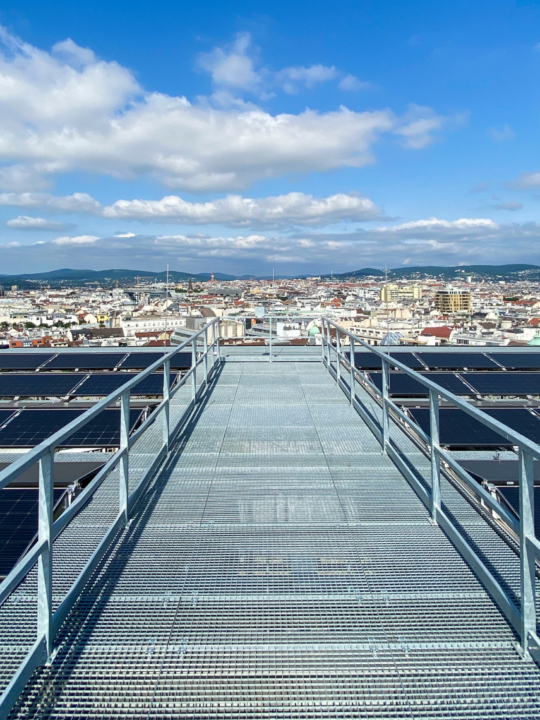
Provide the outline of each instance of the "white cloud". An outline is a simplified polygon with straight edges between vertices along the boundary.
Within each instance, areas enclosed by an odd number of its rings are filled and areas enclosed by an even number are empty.
[[[18,217],[11,219],[6,222],[6,227],[24,230],[41,230],[45,231],[56,230],[64,230],[72,226],[65,223],[47,220],[43,218],[26,216],[18,216]]]
[[[62,246],[67,245],[90,245],[96,243],[100,238],[96,236],[84,235],[72,237],[66,236],[59,237],[52,241],[53,244]]]
[[[296,94],[303,88],[311,89],[318,84],[327,82],[338,77],[339,74],[334,66],[329,67],[321,64],[317,64],[308,67],[300,66],[289,67],[285,68],[276,74],[274,82],[278,85],[288,94]]]
[[[194,203],[186,201],[177,196],[168,196],[158,201],[136,200],[128,201],[120,200],[103,210],[103,216],[111,218],[124,218],[159,221],[172,221],[190,224],[218,224],[236,226],[323,225],[345,220],[356,221],[371,220],[380,216],[380,211],[371,200],[354,193],[345,194],[341,193],[325,198],[318,198],[298,192],[294,192],[282,196],[252,199],[235,195],[205,203]]]
[[[260,73],[255,70],[255,64],[253,58],[248,54],[251,44],[251,36],[247,33],[241,33],[236,36],[235,41],[224,48],[218,47],[208,53],[199,54],[197,64],[199,68],[211,74],[213,83],[217,86],[225,86],[229,88],[253,91],[258,87],[261,81]]]
[[[370,83],[360,81],[358,78],[353,75],[349,74],[342,78],[338,85],[339,89],[344,91],[355,92],[371,87]]]
[[[98,238],[94,236],[62,237],[50,242],[28,246],[15,245],[2,247],[3,270],[7,270],[9,263],[27,268],[59,267],[67,262],[79,267],[132,267],[138,269],[162,269],[168,263],[172,268],[211,271],[264,274],[276,263],[288,264],[287,273],[303,272],[305,268],[319,273],[339,268],[381,267],[386,261],[391,268],[401,264],[455,265],[459,263],[491,262],[540,262],[540,223],[498,223],[488,218],[463,218],[455,220],[429,218],[377,228],[356,230],[352,232],[305,232],[287,236],[276,233],[255,233],[211,236],[203,234],[143,235]]]
[[[315,198],[311,195],[293,191],[285,195],[262,198],[247,198],[237,195],[230,195],[224,198],[201,203],[187,201],[176,195],[167,196],[159,200],[119,200],[109,206],[104,206],[87,194],[77,194],[65,197],[57,197],[42,193],[0,193],[0,205],[38,208],[93,215],[113,219],[130,219],[159,222],[171,222],[202,225],[207,224],[218,224],[236,227],[284,227],[289,225],[321,226],[343,221],[357,222],[381,218],[381,212],[371,200],[357,193],[341,193],[324,198]]]
[[[76,170],[111,176],[118,179],[151,178],[169,187],[191,191],[237,191],[260,179],[276,178],[287,174],[328,171],[343,167],[360,167],[373,161],[372,147],[382,134],[396,132],[402,136],[406,147],[417,149],[428,144],[447,121],[428,108],[414,108],[403,118],[396,118],[390,110],[355,112],[343,107],[331,112],[307,111],[274,115],[236,99],[227,90],[250,87],[266,74],[254,69],[254,61],[241,62],[249,46],[249,36],[239,36],[228,54],[213,53],[203,61],[229,99],[228,107],[215,107],[207,101],[192,104],[187,98],[143,91],[131,72],[116,63],[98,60],[88,48],[80,48],[70,40],[55,45],[51,52],[40,50],[0,30],[0,103],[3,109],[0,118],[0,185],[6,190],[43,191],[56,175]],[[297,84],[321,81],[334,70],[318,65],[307,68],[284,69],[297,74]]]
[[[488,132],[489,136],[496,142],[502,142],[512,140],[515,136],[515,134],[511,128],[506,124],[502,130],[498,130],[494,128],[489,129]]]
[[[394,133],[402,137],[402,143],[405,148],[417,150],[422,149],[433,142],[435,133],[441,130],[447,124],[460,124],[465,121],[465,116],[461,115],[456,115],[452,117],[445,117],[438,115],[435,111],[428,107],[420,106],[410,103],[408,111],[397,124]]]
[[[47,193],[40,193],[28,192],[18,193],[13,192],[9,193],[0,193],[0,206],[4,206],[28,208],[38,208],[52,211],[56,211],[72,213],[76,212],[94,214],[99,214],[101,207],[100,203],[85,193],[76,193],[70,196],[54,196]]]

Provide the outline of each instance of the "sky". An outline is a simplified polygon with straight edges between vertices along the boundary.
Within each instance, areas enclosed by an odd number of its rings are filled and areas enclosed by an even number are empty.
[[[0,274],[38,272],[61,268],[164,270],[242,274],[294,276],[344,272],[365,267],[522,263],[540,264],[540,157],[539,152],[540,0],[500,1],[383,0],[339,3],[272,0],[182,3],[172,0],[75,3],[64,0],[3,0],[0,10]]]

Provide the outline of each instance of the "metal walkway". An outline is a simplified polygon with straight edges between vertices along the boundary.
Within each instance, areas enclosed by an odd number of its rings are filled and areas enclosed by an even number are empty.
[[[511,626],[397,469],[320,362],[240,362],[222,362],[163,466],[134,509],[134,519],[119,534],[56,637],[53,663],[36,671],[12,711],[13,718],[253,718],[540,718],[540,671],[535,662],[521,660]],[[118,479],[113,472],[91,501],[55,542],[53,605],[58,604],[118,511]],[[443,482],[444,505],[510,593],[519,595],[519,558],[455,488]],[[0,677],[2,689],[36,638],[36,570],[0,608]],[[171,402],[171,424],[191,398],[187,386]],[[137,461],[130,463],[130,485],[137,484]],[[418,466],[430,464],[418,453]]]

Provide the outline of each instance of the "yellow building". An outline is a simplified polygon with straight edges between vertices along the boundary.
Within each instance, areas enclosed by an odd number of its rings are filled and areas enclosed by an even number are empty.
[[[381,302],[394,302],[404,300],[417,300],[422,298],[422,288],[416,285],[402,286],[395,284],[386,284],[381,290]]]
[[[451,288],[447,288],[436,293],[435,298],[435,306],[442,314],[448,314],[458,312],[471,312],[471,294],[467,292],[463,292],[459,290]]]

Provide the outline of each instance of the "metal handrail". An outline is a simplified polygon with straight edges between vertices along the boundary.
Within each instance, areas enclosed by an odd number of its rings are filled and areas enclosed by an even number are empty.
[[[440,525],[463,555],[520,636],[522,655],[540,661],[540,641],[536,633],[535,585],[536,557],[540,558],[540,542],[535,538],[534,521],[534,487],[533,464],[535,458],[540,459],[540,446],[402,363],[394,357],[370,345],[329,318],[322,317],[322,361],[346,393],[348,388],[341,378],[341,364],[349,365],[350,378],[348,389],[350,402],[364,419],[381,443],[383,453],[387,453],[403,473],[430,511],[432,522]],[[497,432],[519,449],[519,483],[520,505],[519,521],[505,508],[440,446],[439,431],[439,400],[440,396],[487,427]],[[519,536],[521,604],[519,609],[442,508],[441,489],[441,460],[451,468],[469,488]],[[429,436],[389,398],[390,367],[395,367],[428,388],[430,403],[430,432]],[[411,471],[390,439],[390,419],[400,426],[396,417],[413,428],[415,433],[430,447],[431,469],[431,490],[427,491]],[[356,343],[382,359],[382,387],[380,391],[364,374],[355,369],[354,356]],[[357,372],[379,399],[382,407],[382,421],[379,428],[356,399],[355,385]],[[341,352],[341,335],[348,337],[350,342],[349,358]],[[336,343],[335,348],[330,337],[330,326],[336,329]],[[336,369],[332,368],[331,350],[336,353]]]
[[[4,602],[38,562],[38,582],[37,639],[0,697],[0,720],[6,718],[21,691],[35,669],[46,662],[51,656],[54,638],[96,567],[120,529],[127,525],[133,505],[147,486],[159,465],[168,452],[171,439],[183,425],[192,410],[201,391],[207,384],[216,362],[220,362],[220,318],[214,318],[175,349],[169,352],[70,423],[39,444],[0,473],[0,490],[33,465],[39,462],[39,499],[38,542],[16,565],[0,585],[0,605]],[[118,450],[60,518],[53,523],[54,451],[69,437],[106,409],[120,400],[120,445]],[[52,611],[52,598],[53,542],[69,523],[84,507],[111,472],[119,465],[119,512],[90,558],[56,610]],[[146,377],[163,366],[163,400],[131,437],[129,417],[131,391]],[[133,493],[129,494],[129,450],[145,431],[161,415],[163,425],[163,443]],[[188,379],[192,380],[192,396],[171,434],[169,419],[170,401]],[[170,384],[170,359],[191,345],[192,360],[190,369],[171,391]],[[197,390],[196,372],[202,364],[204,374],[203,381]],[[196,341],[202,334],[204,344],[202,354]]]

